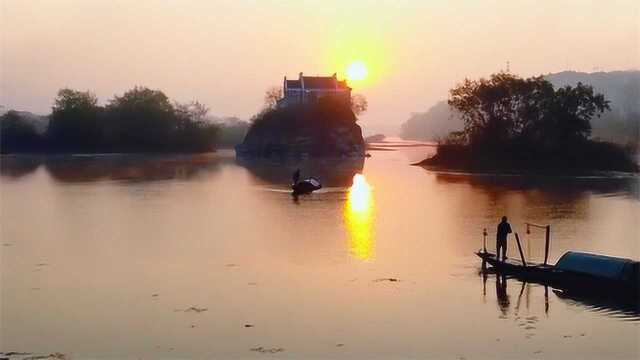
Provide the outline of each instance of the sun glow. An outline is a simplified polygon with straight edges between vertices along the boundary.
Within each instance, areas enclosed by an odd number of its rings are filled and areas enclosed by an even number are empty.
[[[346,70],[347,78],[350,81],[359,81],[363,80],[367,78],[368,72],[367,68],[364,62],[358,60],[351,63]]]
[[[347,229],[349,236],[349,246],[351,254],[357,259],[362,260],[368,260],[374,257],[374,242],[373,231],[374,205],[371,187],[364,176],[360,174],[356,174],[353,179],[353,184],[349,190],[344,216]]]

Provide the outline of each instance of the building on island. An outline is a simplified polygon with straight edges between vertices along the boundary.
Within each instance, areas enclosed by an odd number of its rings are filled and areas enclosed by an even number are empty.
[[[278,102],[278,107],[284,107],[296,104],[305,104],[312,103],[325,96],[333,96],[350,104],[351,96],[351,88],[347,85],[346,80],[339,81],[335,73],[331,76],[304,76],[301,71],[297,80],[287,80],[286,76],[284,77],[283,90],[283,96]]]

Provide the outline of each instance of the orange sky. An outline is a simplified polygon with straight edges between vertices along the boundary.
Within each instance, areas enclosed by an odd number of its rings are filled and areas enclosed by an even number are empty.
[[[471,1],[418,0],[374,1],[203,1],[53,1],[3,0],[0,27],[2,39],[0,105],[44,114],[49,112],[55,92],[62,87],[93,90],[103,101],[138,84],[161,89],[179,101],[199,100],[210,107],[213,114],[248,118],[261,107],[265,88],[280,84],[284,74],[294,78],[301,70],[308,74],[344,74],[349,63],[360,60],[368,67],[368,79],[351,84],[357,92],[367,95],[370,105],[361,122],[367,133],[378,131],[393,133],[411,112],[424,111],[438,100],[446,99],[448,89],[463,78],[484,76],[502,69],[509,60],[512,72],[527,76],[571,69],[580,71],[637,69],[639,65],[639,3],[634,1]]]

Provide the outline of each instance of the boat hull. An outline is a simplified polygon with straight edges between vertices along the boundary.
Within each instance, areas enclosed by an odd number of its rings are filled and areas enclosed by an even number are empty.
[[[561,270],[552,265],[548,265],[532,263],[525,266],[520,262],[509,259],[505,262],[497,260],[495,254],[487,252],[480,251],[475,254],[483,260],[483,270],[488,263],[495,272],[510,275],[521,280],[540,284],[575,293],[606,293],[616,297],[623,297],[629,299],[638,299],[640,289],[637,284],[629,281],[620,281],[600,278],[588,275],[567,271]]]

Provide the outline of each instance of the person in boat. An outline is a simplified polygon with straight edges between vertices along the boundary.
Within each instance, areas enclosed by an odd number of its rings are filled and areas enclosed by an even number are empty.
[[[294,185],[298,183],[300,178],[300,169],[297,169],[293,174],[292,178],[293,182]]]
[[[502,261],[506,261],[507,257],[507,240],[508,234],[512,233],[511,227],[507,220],[508,220],[506,216],[503,216],[500,222],[497,227],[496,244],[496,259],[500,262],[500,254],[502,250]]]

